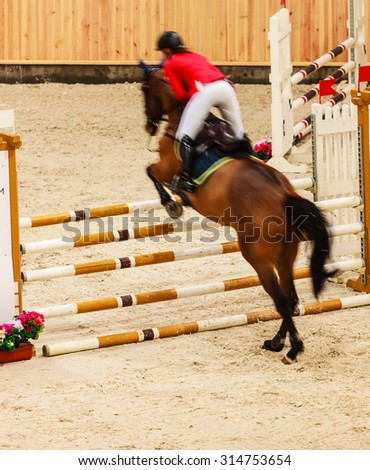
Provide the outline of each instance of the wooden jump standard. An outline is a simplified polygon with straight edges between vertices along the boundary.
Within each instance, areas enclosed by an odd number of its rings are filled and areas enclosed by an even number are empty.
[[[108,347],[112,346],[128,344],[182,335],[252,324],[257,322],[273,320],[281,318],[279,314],[273,310],[263,310],[259,311],[210,319],[165,326],[161,326],[156,328],[150,328],[94,337],[88,337],[78,340],[69,341],[42,346],[43,355],[47,357]],[[370,303],[370,294],[363,294],[355,296],[328,300],[302,305],[300,315],[314,314],[367,305]]]

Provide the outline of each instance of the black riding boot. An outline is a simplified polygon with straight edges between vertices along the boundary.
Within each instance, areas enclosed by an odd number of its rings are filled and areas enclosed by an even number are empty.
[[[182,170],[179,176],[179,180],[176,188],[189,192],[194,192],[197,186],[192,180],[191,175],[191,170],[192,158],[194,150],[194,140],[189,137],[190,136],[185,135],[180,142],[179,149],[182,162]]]

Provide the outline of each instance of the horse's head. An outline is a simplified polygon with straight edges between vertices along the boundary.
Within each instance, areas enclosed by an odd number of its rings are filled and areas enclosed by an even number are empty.
[[[140,60],[140,67],[143,69],[144,73],[142,88],[144,94],[146,122],[145,128],[149,135],[154,136],[156,133],[158,128],[158,124],[163,118],[163,116],[168,114],[176,108],[178,108],[178,104],[174,97],[171,89],[164,77],[161,66],[151,66]]]

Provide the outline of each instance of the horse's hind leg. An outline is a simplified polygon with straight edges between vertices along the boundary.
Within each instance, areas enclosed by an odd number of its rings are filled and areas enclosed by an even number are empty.
[[[282,311],[285,311],[288,303],[286,298],[282,291],[281,291],[278,278],[273,266],[260,268],[254,266],[259,276],[262,285],[266,291],[272,298],[279,313],[282,314]],[[264,349],[276,352],[280,352],[284,346],[289,325],[284,314],[281,325],[277,333],[272,340],[265,340],[263,346]]]
[[[284,244],[282,256],[277,264],[277,268],[281,290],[285,294],[288,304],[289,315],[299,315],[299,298],[294,284],[293,273],[293,267],[295,259],[297,255],[298,247],[298,243],[296,240],[292,240]],[[291,316],[285,327],[290,334],[291,350],[284,356],[283,361],[285,364],[289,364],[295,361],[298,353],[302,352],[304,348],[303,343],[296,329]]]
[[[295,297],[293,294],[287,295],[281,288],[278,282],[274,280],[272,283],[268,280],[264,274],[260,275],[261,282],[265,289],[270,295],[274,301],[277,310],[281,315],[283,319],[280,328],[275,336],[272,340],[266,340],[263,345],[263,348],[272,351],[280,352],[283,348],[285,343],[287,333],[289,333],[290,338],[291,348],[286,355],[282,359],[285,364],[290,364],[295,362],[297,355],[304,350],[303,343],[294,324],[292,317],[294,314],[297,302],[296,292],[294,288]],[[275,273],[272,274],[276,277]]]
[[[271,351],[280,352],[283,348],[285,343],[287,332],[290,336],[291,348],[283,359],[284,363],[289,364],[294,362],[298,354],[303,351],[303,343],[295,327],[292,317],[294,313],[294,309],[296,304],[296,299],[291,293],[287,294],[281,287],[278,276],[274,268],[273,264],[268,264],[264,263],[255,263],[253,267],[258,273],[261,283],[266,291],[272,298],[275,304],[276,309],[281,315],[283,319],[280,327],[275,337],[271,340],[266,340],[263,345],[263,348]]]
[[[282,254],[277,264],[277,270],[279,278],[279,283],[282,290],[285,294],[288,300],[289,308],[293,310],[295,315],[299,314],[299,306],[298,304],[299,300],[297,292],[294,284],[293,273],[293,268],[294,262],[296,258],[298,249],[298,241],[293,241],[284,244]]]

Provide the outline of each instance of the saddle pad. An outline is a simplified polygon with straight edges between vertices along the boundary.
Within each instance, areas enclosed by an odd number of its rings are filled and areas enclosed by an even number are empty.
[[[233,160],[233,158],[229,157],[219,157],[209,149],[201,155],[197,155],[193,157],[192,168],[192,177],[195,183],[199,185],[203,184],[211,174],[225,164]]]

